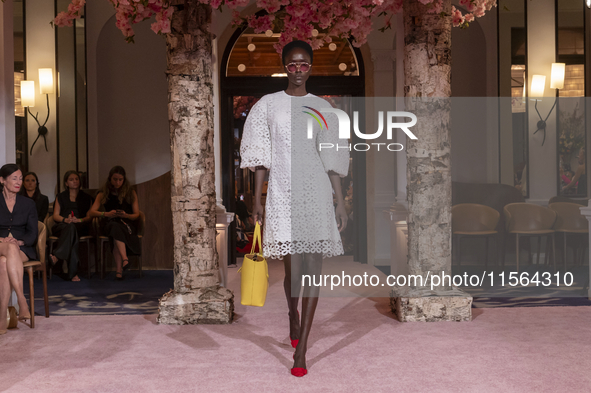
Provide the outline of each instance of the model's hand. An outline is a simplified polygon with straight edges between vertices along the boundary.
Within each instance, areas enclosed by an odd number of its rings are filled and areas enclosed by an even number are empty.
[[[117,215],[117,214],[116,210],[111,210],[113,211],[105,212],[104,217],[111,218],[116,217]]]
[[[342,232],[346,227],[348,218],[344,204],[345,203],[339,203],[336,208],[335,215],[338,226],[339,233],[340,232]]]
[[[5,237],[3,240],[4,243],[11,243],[19,245],[18,244],[18,240],[12,237]]]
[[[79,218],[75,217],[74,217],[70,219],[70,222],[73,223],[79,223],[82,221]]]
[[[24,246],[25,244],[25,242],[21,240],[18,240],[17,243],[19,246]]]
[[[260,204],[255,204],[253,208],[253,212],[252,215],[255,221],[262,225],[262,221],[264,209],[262,205]]]

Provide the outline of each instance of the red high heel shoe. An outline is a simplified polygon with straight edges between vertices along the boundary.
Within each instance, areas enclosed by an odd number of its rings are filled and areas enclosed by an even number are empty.
[[[298,344],[299,340],[300,339],[295,339],[295,340],[290,337],[291,345],[294,348],[296,348]],[[296,310],[296,311],[298,315],[298,320],[299,318],[299,311]]]
[[[298,377],[302,377],[306,375],[307,373],[307,369],[303,368],[292,368],[291,370],[291,374],[294,376]]]

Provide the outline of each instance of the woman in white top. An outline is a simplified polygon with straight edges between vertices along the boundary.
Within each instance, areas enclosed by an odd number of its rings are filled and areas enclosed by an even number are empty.
[[[284,288],[289,309],[291,345],[296,348],[292,374],[301,377],[307,373],[305,360],[308,338],[318,300],[319,287],[304,282],[301,321],[297,310],[303,275],[317,276],[321,275],[322,259],[344,253],[339,232],[346,228],[347,219],[340,181],[348,173],[349,153],[347,149],[317,149],[321,142],[338,144],[338,128],[335,114],[320,114],[319,109],[331,107],[327,101],[306,92],[306,82],[311,73],[313,54],[310,45],[302,41],[293,41],[285,46],[282,53],[282,60],[288,76],[288,86],[286,90],[264,96],[252,107],[245,124],[241,144],[241,168],[247,167],[255,172],[255,198],[252,215],[261,224],[265,209],[265,224],[263,228],[263,254],[267,258],[284,260],[285,272]],[[261,194],[267,170],[269,170],[268,192],[264,210],[261,204]],[[306,122],[311,113],[323,121]],[[308,124],[313,125],[313,135],[308,134]],[[335,214],[332,188],[335,194],[337,205]]]

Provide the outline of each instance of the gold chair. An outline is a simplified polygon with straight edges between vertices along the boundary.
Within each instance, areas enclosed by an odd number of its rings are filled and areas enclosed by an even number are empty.
[[[46,219],[45,224],[47,229],[48,237],[47,241],[49,245],[49,255],[53,254],[53,248],[55,244],[60,239],[57,237],[52,235],[52,229],[55,224],[53,217],[54,216],[50,216]],[[90,266],[91,256],[90,246],[91,240],[95,237],[92,234],[87,236],[79,236],[79,244],[85,243],[87,251],[87,259],[86,263],[88,275],[88,279],[90,279],[92,274]],[[99,272],[98,271],[97,263],[95,257],[95,273]],[[49,278],[52,278],[52,269],[50,266],[49,273]],[[92,230],[92,224],[91,226],[91,232]]]
[[[495,238],[498,246],[498,231],[495,230],[501,216],[498,211],[490,207],[484,205],[471,203],[465,203],[456,205],[452,207],[452,236],[456,241],[458,257],[458,264],[461,265],[461,241],[462,237],[485,237],[485,266],[488,266],[488,244],[491,237]],[[497,261],[498,259],[498,251],[497,253]]]
[[[45,308],[45,315],[47,319],[49,316],[49,307],[47,287],[46,260],[45,262],[46,253],[46,228],[44,224],[38,221],[38,231],[39,231],[36,249],[39,260],[37,261],[28,261],[23,263],[23,267],[27,271],[29,279],[29,297],[31,320],[30,328],[34,328],[35,324],[34,291],[34,272],[38,271],[42,272]]]
[[[95,227],[95,233],[97,233],[97,245],[100,255],[99,259],[101,268],[100,278],[103,279],[105,274],[106,266],[104,251],[104,246],[108,241],[108,237],[101,234],[100,229],[100,220],[102,219],[97,217],[93,222]],[[141,210],[139,213],[140,215],[138,219],[132,222],[136,225],[137,234],[140,242],[140,247],[142,247],[142,241],[144,233],[145,227],[145,215]],[[138,257],[138,264],[139,276],[142,277],[142,257],[141,253]],[[131,260],[128,262],[131,263]]]
[[[516,238],[516,269],[519,273],[519,241],[520,237],[538,237],[538,248],[537,263],[539,264],[541,237],[545,236],[552,239],[552,248],[554,268],[556,272],[555,243],[555,239],[553,227],[557,216],[554,210],[534,204],[524,203],[514,203],[504,206],[504,212],[508,234],[514,234]]]
[[[588,239],[589,228],[587,219],[580,212],[580,204],[564,202],[556,202],[549,205],[550,208],[557,213],[557,219],[554,225],[554,230],[558,233],[562,233],[564,241],[564,250],[563,259],[565,270],[567,266],[567,234],[577,235],[584,234],[586,239]],[[575,250],[573,246],[573,260],[574,262]]]

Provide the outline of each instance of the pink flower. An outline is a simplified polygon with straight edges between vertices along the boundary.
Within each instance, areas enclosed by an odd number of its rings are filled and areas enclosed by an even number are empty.
[[[464,18],[462,15],[462,13],[453,6],[452,7],[452,23],[454,27],[457,27],[463,24],[464,22]]]

